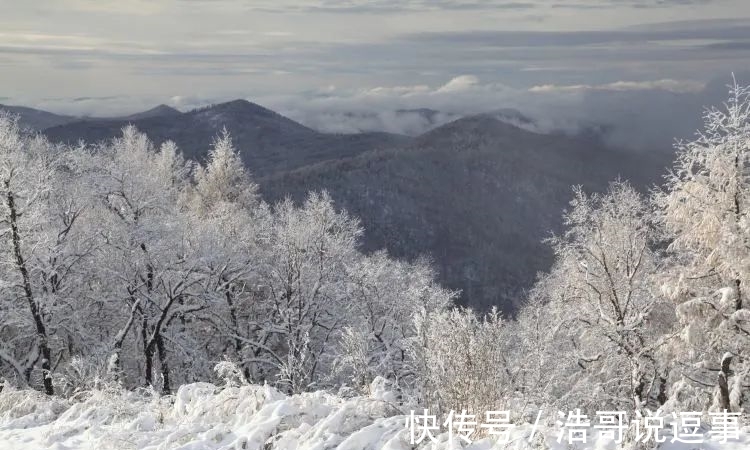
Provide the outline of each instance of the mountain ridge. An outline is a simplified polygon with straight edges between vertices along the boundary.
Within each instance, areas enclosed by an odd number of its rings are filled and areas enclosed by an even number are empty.
[[[182,114],[179,110],[165,104],[160,104],[148,110],[127,115],[121,118],[111,118],[114,119],[137,120],[145,118],[163,116],[172,116]]]
[[[607,148],[600,140],[587,136],[581,137],[533,132],[486,115],[478,115],[457,120],[429,132],[400,148],[367,152],[344,160],[324,162],[259,180],[263,197],[272,202],[287,197],[301,203],[308,190],[327,190],[339,207],[360,218],[366,229],[364,244],[367,251],[385,248],[395,257],[413,259],[425,255],[431,256],[443,282],[448,287],[461,290],[463,304],[484,310],[494,305],[512,313],[523,290],[531,286],[538,272],[548,270],[553,253],[542,241],[562,228],[562,213],[572,198],[572,185],[581,185],[589,192],[603,192],[615,178],[624,177],[643,190],[660,180],[664,169],[672,159],[669,153],[641,154],[626,150]]]
[[[78,117],[52,113],[39,109],[22,106],[0,104],[0,111],[6,111],[11,114],[18,116],[20,125],[38,131],[54,126],[61,125],[76,121]]]
[[[119,135],[124,126],[132,124],[145,133],[158,145],[167,140],[175,141],[187,158],[202,161],[216,136],[225,128],[230,132],[243,160],[252,172],[261,176],[278,171],[289,170],[320,161],[350,156],[378,147],[400,145],[410,139],[405,136],[378,132],[350,135],[321,133],[260,105],[240,99],[199,108],[176,115],[149,117],[133,120],[84,120],[45,129],[43,133],[51,140],[71,144],[81,139],[90,142],[96,142],[110,139]]]
[[[608,147],[594,129],[575,135],[541,132],[531,119],[514,110],[503,110],[461,117],[414,137],[384,133],[334,134],[316,131],[269,109],[245,100],[235,100],[180,113],[126,120],[85,120],[46,129],[45,134],[55,142],[99,141],[117,136],[124,125],[133,124],[158,144],[168,139],[175,141],[187,157],[202,162],[215,136],[225,127],[233,137],[237,149],[260,186],[261,195],[271,204],[286,198],[301,203],[309,191],[327,190],[337,206],[360,218],[365,229],[364,251],[372,251],[384,248],[395,257],[413,260],[425,255],[431,258],[444,286],[462,291],[462,303],[483,310],[495,305],[512,313],[523,290],[531,286],[538,271],[548,270],[553,253],[541,240],[561,230],[561,215],[572,196],[571,185],[581,185],[589,192],[603,191],[614,178],[624,177],[641,189],[658,182],[672,155],[667,152],[636,152]]]

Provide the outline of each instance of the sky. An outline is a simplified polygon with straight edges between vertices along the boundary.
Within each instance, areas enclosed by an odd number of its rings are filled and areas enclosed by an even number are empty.
[[[380,127],[389,128],[386,112],[402,108],[435,108],[451,115],[510,107],[531,110],[581,108],[593,98],[626,103],[634,98],[699,96],[708,83],[731,81],[731,74],[750,70],[750,0],[125,0],[0,0],[0,103],[30,106],[64,113],[96,115],[131,113],[163,102],[182,110],[235,98],[245,98],[273,108],[321,129],[346,132],[362,127],[342,119],[375,113]]]

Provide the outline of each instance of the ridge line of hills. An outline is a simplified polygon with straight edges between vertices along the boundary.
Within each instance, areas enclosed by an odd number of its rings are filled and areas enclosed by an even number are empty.
[[[480,310],[495,306],[512,313],[522,291],[532,285],[537,273],[549,268],[553,256],[542,240],[561,229],[561,215],[572,196],[571,185],[581,185],[590,192],[605,190],[611,180],[621,177],[644,189],[660,180],[673,155],[670,151],[637,152],[607,147],[594,132],[576,136],[535,131],[532,120],[512,110],[463,117],[414,137],[378,132],[354,134],[332,134],[316,131],[262,106],[242,99],[183,112],[163,105],[141,113],[116,118],[85,118],[64,123],[53,123],[66,117],[15,106],[11,111],[20,115],[22,123],[53,124],[39,130],[52,141],[71,143],[81,140],[92,143],[118,136],[123,126],[131,123],[157,143],[172,139],[189,159],[203,161],[215,136],[226,126],[242,158],[260,186],[262,196],[271,203],[287,197],[301,203],[309,191],[327,190],[338,206],[360,218],[365,229],[364,251],[386,248],[392,256],[408,259],[430,256],[444,286],[462,291],[462,303]]]

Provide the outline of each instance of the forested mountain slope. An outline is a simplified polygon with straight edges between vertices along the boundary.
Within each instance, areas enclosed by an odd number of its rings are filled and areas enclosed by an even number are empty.
[[[415,258],[424,254],[431,255],[445,285],[463,291],[462,299],[469,305],[481,308],[498,305],[509,310],[523,289],[531,285],[538,271],[548,269],[552,256],[549,247],[541,241],[560,228],[562,212],[572,197],[571,186],[581,184],[587,191],[604,191],[611,180],[622,177],[643,188],[659,181],[671,158],[669,153],[639,153],[607,148],[594,138],[579,138],[555,134],[539,134],[516,127],[488,114],[461,119],[422,135],[406,148],[370,152],[356,157],[327,162],[259,179],[263,195],[271,202],[289,195],[296,200],[302,200],[308,190],[327,189],[338,206],[361,218],[366,229],[365,244],[368,249],[386,248],[397,257]]]
[[[92,142],[107,140],[119,135],[124,125],[133,124],[158,144],[170,139],[177,144],[186,157],[202,161],[217,134],[225,128],[229,131],[247,167],[258,177],[323,161],[351,156],[375,148],[395,146],[407,141],[407,137],[383,133],[369,133],[350,135],[321,133],[304,126],[270,110],[244,100],[237,100],[178,114],[164,114],[148,117],[113,119],[89,119],[47,129],[43,132],[53,141],[72,143],[82,140]]]

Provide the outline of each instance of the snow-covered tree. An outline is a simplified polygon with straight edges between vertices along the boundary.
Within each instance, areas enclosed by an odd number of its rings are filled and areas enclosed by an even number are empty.
[[[205,213],[212,209],[216,209],[229,204],[248,210],[256,206],[259,200],[257,191],[258,187],[251,179],[248,172],[232,142],[231,136],[225,128],[215,141],[208,155],[208,161],[206,167],[198,166],[195,175],[196,180],[193,199],[195,206],[199,213]]]
[[[232,143],[229,133],[224,129],[210,150],[206,166],[197,166],[194,176],[195,182],[186,195],[187,213],[195,244],[203,247],[201,262],[205,274],[213,278],[213,307],[203,319],[212,324],[216,338],[211,351],[218,351],[237,361],[247,379],[262,378],[262,374],[251,374],[250,367],[261,351],[262,344],[249,348],[249,342],[254,342],[262,320],[258,315],[262,308],[258,307],[261,291],[258,287],[257,273],[261,265],[261,245],[268,241],[271,219],[270,208],[258,198],[256,185],[251,179]]]
[[[264,320],[260,337],[271,350],[264,353],[268,364],[276,370],[281,383],[291,391],[299,391],[307,388],[331,362],[326,360],[336,335],[345,324],[349,303],[346,286],[347,267],[357,256],[356,246],[362,231],[357,220],[334,209],[330,197],[325,194],[311,194],[301,208],[296,208],[289,200],[275,206],[269,238],[260,272],[260,280],[267,295]]]
[[[95,247],[82,224],[89,199],[76,185],[76,180],[83,175],[79,165],[81,154],[72,151],[64,153],[41,137],[21,131],[16,120],[9,116],[0,116],[0,242],[1,249],[0,266],[3,293],[0,299],[0,361],[14,370],[16,378],[29,383],[36,368],[41,369],[41,383],[48,394],[54,393],[52,373],[70,351],[80,351],[86,338],[80,322],[71,317],[72,312],[85,305],[86,296],[83,292],[86,275],[83,268]]]
[[[0,194],[3,200],[0,208],[1,232],[3,249],[0,263],[3,273],[3,291],[9,293],[3,300],[3,350],[0,357],[17,372],[18,376],[30,382],[31,372],[37,364],[41,365],[44,388],[49,395],[54,392],[51,375],[52,353],[47,315],[48,305],[42,302],[42,293],[37,284],[38,267],[34,267],[37,259],[35,252],[37,245],[47,246],[49,237],[40,226],[49,217],[45,206],[54,173],[51,153],[37,147],[45,147],[46,143],[42,139],[23,135],[18,126],[17,121],[7,116],[1,116],[0,121]]]
[[[556,256],[555,264],[550,274],[544,277],[536,288],[531,301],[545,304],[548,331],[554,331],[558,344],[555,358],[547,362],[551,370],[559,370],[560,365],[566,366],[566,380],[559,379],[554,383],[555,397],[568,406],[589,402],[591,407],[642,408],[650,401],[665,396],[660,390],[664,369],[658,357],[658,350],[668,340],[670,327],[670,304],[654,291],[652,278],[660,269],[660,257],[653,249],[654,234],[648,205],[632,187],[622,182],[614,182],[606,194],[587,195],[577,188],[569,211],[565,216],[566,233],[551,240]],[[539,320],[538,315],[530,314],[530,319]]]
[[[711,108],[705,114],[705,127],[693,141],[680,143],[674,169],[668,176],[665,189],[654,197],[670,244],[672,264],[665,275],[664,292],[677,306],[677,314],[683,327],[682,340],[688,347],[675,347],[674,351],[678,360],[682,360],[684,381],[696,386],[716,390],[716,408],[738,410],[742,401],[745,380],[750,366],[748,362],[750,343],[750,313],[747,287],[750,282],[750,90],[734,84],[730,98],[723,108]]]
[[[114,372],[119,370],[120,351],[124,340],[135,323],[139,327],[143,358],[143,374],[146,385],[153,385],[154,357],[159,358],[163,389],[169,391],[170,379],[165,329],[176,319],[182,319],[189,312],[203,308],[202,303],[190,289],[202,289],[200,274],[191,259],[189,243],[185,238],[186,223],[177,210],[179,196],[186,185],[189,166],[171,143],[166,143],[157,151],[147,137],[131,127],[123,129],[123,135],[99,150],[102,160],[101,169],[96,175],[96,188],[102,210],[101,216],[104,228],[105,250],[102,254],[102,265],[109,274],[106,279],[111,294],[109,307],[121,318],[114,334],[108,338],[112,343],[111,367]]]
[[[357,250],[362,231],[357,220],[336,209],[328,194],[312,194],[301,207],[287,201],[271,207],[262,202],[226,131],[216,139],[204,167],[183,159],[175,143],[167,142],[158,147],[133,127],[126,127],[118,138],[92,146],[53,146],[40,137],[22,132],[14,120],[0,117],[1,244],[5,249],[0,264],[3,292],[0,296],[0,376],[13,383],[39,385],[52,394],[56,378],[66,392],[98,385],[87,376],[106,377],[128,388],[144,384],[169,394],[175,384],[209,378],[216,363],[226,358],[235,361],[248,381],[273,383],[291,392],[358,379],[359,388],[381,375],[407,388],[416,384],[414,362],[407,353],[407,344],[417,331],[412,317],[419,311],[441,311],[455,295],[437,286],[434,272],[424,260],[412,263],[392,260],[383,252],[368,256]],[[351,351],[360,343],[364,353],[358,362]]]
[[[384,250],[368,256],[363,256],[349,269],[348,284],[350,304],[350,318],[343,334],[337,357],[337,369],[348,376],[350,382],[360,389],[367,388],[376,376],[382,376],[401,386],[408,386],[414,383],[413,363],[410,359],[408,350],[410,341],[416,334],[413,318],[418,314],[441,311],[452,305],[455,294],[440,287],[434,281],[435,275],[428,263],[423,260],[411,263],[390,259]]]

